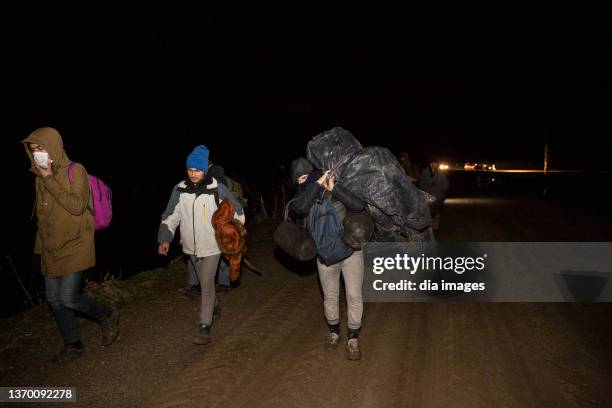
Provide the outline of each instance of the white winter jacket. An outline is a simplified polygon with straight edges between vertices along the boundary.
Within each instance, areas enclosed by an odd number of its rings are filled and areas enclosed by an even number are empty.
[[[176,228],[180,226],[181,241],[183,253],[202,258],[220,253],[215,237],[215,231],[212,224],[212,217],[217,207],[217,203],[227,198],[231,201],[236,210],[234,217],[244,223],[245,217],[242,207],[229,191],[225,185],[218,183],[216,179],[211,177],[211,181],[208,185],[197,188],[187,185],[186,181],[179,182],[173,190],[166,209],[162,216],[162,220],[158,234],[158,242],[171,242],[174,236]]]

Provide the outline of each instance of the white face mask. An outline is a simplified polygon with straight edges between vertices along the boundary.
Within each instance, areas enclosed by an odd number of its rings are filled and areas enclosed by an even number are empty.
[[[33,157],[36,164],[37,165],[42,168],[47,169],[49,161],[49,154],[46,152],[42,152],[36,151],[34,152],[33,153]]]

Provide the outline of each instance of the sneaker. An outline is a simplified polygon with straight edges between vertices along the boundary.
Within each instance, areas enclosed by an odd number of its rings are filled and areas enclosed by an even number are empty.
[[[347,358],[350,360],[360,360],[361,358],[361,352],[359,346],[359,342],[357,338],[352,338],[348,340],[347,345]]]
[[[200,324],[198,331],[198,333],[193,337],[192,341],[194,344],[201,345],[205,345],[209,343],[210,343],[211,339],[210,330],[210,326],[204,324]]]
[[[336,349],[339,343],[340,338],[339,334],[338,334],[334,332],[329,332],[326,338],[325,344],[325,348],[329,350],[332,349]]]
[[[84,354],[85,348],[84,346],[78,347],[71,345],[65,345],[62,351],[47,361],[53,365],[57,367],[65,365],[79,358]]]
[[[101,329],[101,346],[108,346],[114,342],[118,334],[118,321],[119,315],[117,309],[112,305],[110,315],[105,318],[99,322]]]

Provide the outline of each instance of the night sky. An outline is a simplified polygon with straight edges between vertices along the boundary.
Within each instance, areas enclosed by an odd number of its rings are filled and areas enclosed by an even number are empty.
[[[3,37],[9,41],[3,64],[7,81],[8,125],[5,135],[17,141],[38,125],[55,125],[66,138],[68,147],[84,159],[101,164],[110,152],[129,162],[136,152],[152,152],[165,168],[189,151],[195,143],[206,143],[226,167],[259,168],[271,162],[287,162],[300,153],[311,136],[338,124],[352,131],[364,145],[377,144],[419,155],[441,154],[457,161],[484,158],[496,161],[541,159],[544,136],[551,138],[551,153],[565,154],[570,136],[594,139],[598,117],[608,108],[609,70],[604,10],[511,5],[507,6],[424,5],[397,8],[342,1],[324,6],[254,5],[192,5],[110,2],[100,5],[61,6],[47,2],[38,5],[22,4],[19,11],[4,15],[10,20]],[[97,154],[89,150],[94,139]]]
[[[115,180],[136,172],[155,179],[181,177],[185,158],[195,144],[207,144],[214,161],[254,182],[274,177],[280,166],[305,153],[306,142],[319,132],[339,125],[351,130],[364,145],[382,145],[397,153],[406,149],[416,161],[435,155],[451,162],[492,160],[502,167],[542,167],[544,140],[548,136],[551,168],[572,169],[611,168],[604,142],[611,127],[602,117],[609,109],[609,54],[604,10],[535,5],[479,6],[418,4],[401,8],[354,2],[336,2],[322,6],[277,4],[265,7],[258,3],[245,6],[231,4],[195,5],[143,2],[65,5],[21,3],[16,10],[5,13],[3,59],[4,134],[2,142],[26,179],[27,160],[18,142],[37,126],[54,126],[62,133],[71,159],[84,163],[90,172]]]

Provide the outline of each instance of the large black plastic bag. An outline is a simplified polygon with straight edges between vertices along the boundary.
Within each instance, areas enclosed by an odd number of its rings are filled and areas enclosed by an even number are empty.
[[[357,140],[350,132],[340,127],[335,127],[327,131],[321,133],[313,138],[307,145],[307,159],[314,164],[314,166],[323,171],[332,170],[334,175],[338,175],[337,170],[344,164],[351,159],[351,157],[362,149],[362,145]]]
[[[375,230],[373,240],[378,241],[428,241],[433,239],[430,229],[432,221],[428,206],[433,197],[419,189],[410,181],[396,158],[388,149],[380,147],[367,147],[351,157],[351,161],[341,167],[340,172],[339,182],[364,201],[367,205],[367,209],[375,223]]]
[[[371,147],[363,148],[350,132],[340,127],[336,127],[314,137],[308,144],[307,149],[308,159],[317,167],[323,170],[332,169],[338,183],[343,185],[366,203],[368,212],[375,222],[373,241],[433,241],[433,235],[431,228],[432,221],[428,206],[433,200],[432,196],[418,189],[408,178],[394,155],[387,149],[380,147]]]

